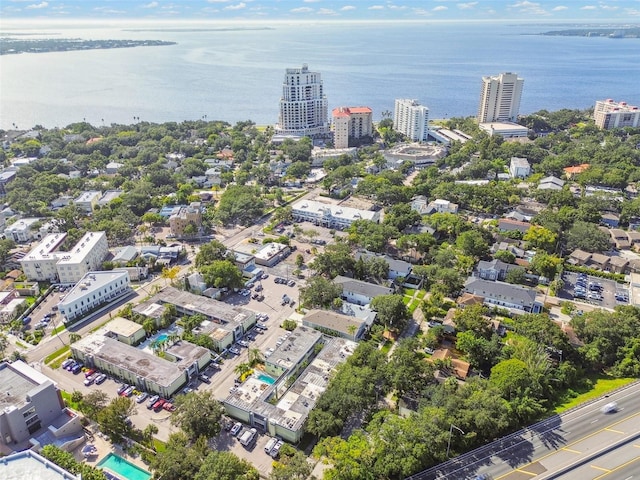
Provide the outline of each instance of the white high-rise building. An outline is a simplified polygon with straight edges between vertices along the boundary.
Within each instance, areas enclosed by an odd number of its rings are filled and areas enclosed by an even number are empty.
[[[302,68],[287,68],[282,88],[282,95],[280,101],[279,119],[275,129],[277,134],[285,135],[320,136],[329,133],[328,112],[328,102],[323,90],[323,86],[320,72],[309,72],[307,64],[303,64]]]
[[[486,76],[482,78],[482,88],[477,118],[479,123],[498,122],[515,122],[518,116],[524,80],[513,73],[508,72],[495,76]]]
[[[396,99],[394,113],[394,129],[408,137],[414,141],[427,141],[429,133],[429,109],[425,106],[421,105],[417,100],[407,99]]]
[[[629,127],[636,127],[640,126],[640,109],[636,106],[629,105],[625,102],[616,102],[611,99],[601,101],[597,101],[594,110],[595,125],[602,129],[607,129]]]

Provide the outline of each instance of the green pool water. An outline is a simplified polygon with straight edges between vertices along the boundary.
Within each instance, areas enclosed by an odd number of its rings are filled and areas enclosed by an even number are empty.
[[[100,468],[105,468],[113,472],[126,480],[149,480],[153,476],[148,472],[138,467],[119,456],[110,452],[109,454],[96,465]]]

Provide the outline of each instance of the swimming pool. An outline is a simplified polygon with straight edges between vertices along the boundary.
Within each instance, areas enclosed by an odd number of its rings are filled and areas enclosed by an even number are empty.
[[[263,374],[259,374],[257,378],[261,381],[270,385],[274,384],[276,381],[275,379],[267,375]]]
[[[153,476],[148,472],[138,467],[119,456],[113,453],[110,453],[96,465],[99,468],[105,468],[115,473],[125,480],[149,480]]]
[[[159,343],[166,342],[168,338],[168,335],[163,333],[164,334],[159,335],[156,339],[157,342]]]

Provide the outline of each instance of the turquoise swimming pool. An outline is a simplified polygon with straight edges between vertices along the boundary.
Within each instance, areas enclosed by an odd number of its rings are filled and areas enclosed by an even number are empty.
[[[168,338],[168,335],[166,334],[160,334],[156,339],[157,342],[159,343],[166,342]]]
[[[257,378],[261,381],[270,385],[274,384],[276,381],[275,379],[267,375],[263,374],[259,374]]]
[[[109,453],[106,457],[101,460],[97,465],[98,468],[105,468],[116,474],[126,480],[149,480],[153,476],[148,472],[138,467],[119,456],[113,453]]]

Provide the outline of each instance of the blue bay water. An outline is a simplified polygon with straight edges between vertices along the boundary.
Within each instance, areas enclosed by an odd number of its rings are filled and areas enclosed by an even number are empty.
[[[174,31],[189,28],[177,23],[171,32],[152,25],[59,28],[51,27],[56,37],[92,39],[149,39],[175,41],[173,46],[10,55],[0,57],[0,128],[29,128],[37,124],[47,127],[62,126],[85,119],[95,125],[115,123],[133,123],[134,117],[153,122],[221,119],[232,123],[249,119],[259,124],[276,123],[284,69],[307,63],[310,69],[321,72],[330,109],[339,106],[370,105],[377,120],[385,110],[393,111],[394,98],[415,98],[430,108],[431,118],[476,115],[481,77],[507,71],[516,72],[525,79],[520,113],[529,113],[542,109],[591,108],[597,99],[612,98],[640,104],[640,39],[539,36],[534,34],[563,27],[549,25],[382,23],[272,25],[267,29],[230,29],[229,25],[192,25],[188,27],[220,31]],[[154,31],[135,31],[139,28],[158,29]],[[46,32],[40,25],[34,32]],[[12,32],[5,27],[1,35]],[[28,32],[23,27],[13,32]]]

